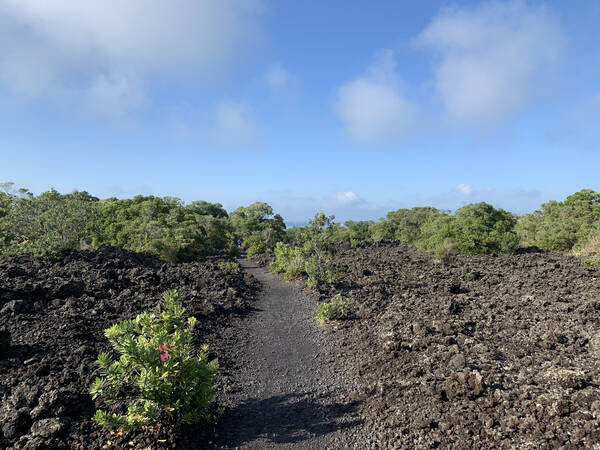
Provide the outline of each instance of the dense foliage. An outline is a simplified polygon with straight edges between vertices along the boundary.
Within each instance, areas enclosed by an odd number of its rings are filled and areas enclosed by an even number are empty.
[[[333,243],[345,242],[354,245],[361,241],[371,241],[392,240],[416,243],[420,247],[428,251],[436,251],[444,253],[444,260],[450,252],[471,253],[510,253],[516,249],[518,242],[515,230],[516,218],[510,213],[485,203],[478,203],[464,206],[451,215],[446,211],[442,211],[432,207],[417,207],[410,209],[400,209],[389,213],[378,222],[368,221],[346,221],[343,226],[332,221],[326,227],[327,233],[314,233],[314,221],[309,226],[292,228],[286,232],[287,242],[297,247],[311,241],[316,236],[320,236],[333,248]],[[280,247],[276,255],[279,260],[298,261],[300,250],[292,251],[285,247]],[[289,268],[295,264],[286,263]]]
[[[233,228],[236,239],[240,240],[242,245],[250,256],[274,249],[277,243],[284,240],[285,230],[286,226],[282,217],[278,214],[273,214],[273,210],[271,206],[263,202],[256,202],[246,207],[241,207],[232,212],[230,216],[230,221]]]
[[[98,217],[93,235],[94,245],[103,244],[135,251],[150,251],[167,260],[188,260],[215,253],[233,245],[233,240],[226,212],[220,204],[212,204],[205,202],[194,202],[185,206],[180,199],[172,197],[137,196],[131,199],[123,199],[109,198],[98,203]]]
[[[531,214],[527,214],[522,217],[517,226],[517,232],[523,246],[537,246],[552,251],[568,251],[574,249],[579,249],[585,246],[591,236],[600,229],[600,194],[590,189],[585,189],[567,197],[563,202],[552,201],[542,204],[541,209]]]
[[[64,249],[80,248],[90,236],[97,214],[97,207],[98,199],[85,192],[75,191],[69,194],[63,195],[52,189],[37,196],[24,189],[13,191],[11,183],[4,183],[4,192],[0,193],[0,253],[11,253],[30,252],[36,254],[52,253]]]
[[[271,270],[284,274],[285,279],[290,279],[301,275],[308,276],[307,284],[311,286],[333,282],[336,278],[336,274],[333,268],[333,258],[338,248],[336,244],[339,233],[339,225],[334,220],[334,216],[326,216],[323,212],[319,212],[311,219],[308,226],[296,231],[298,234],[295,238],[304,244],[292,246],[286,243],[280,242],[275,246],[275,261],[270,264]]]
[[[417,245],[429,251],[433,251],[451,242],[455,250],[460,253],[477,254],[512,253],[518,247],[518,239],[514,228],[517,222],[516,218],[510,213],[501,209],[497,209],[487,203],[482,202],[466,205],[457,210],[453,216],[442,215],[424,224],[421,229]]]
[[[192,330],[196,322],[181,305],[180,297],[175,290],[164,292],[159,313],[142,313],[132,320],[120,322],[105,330],[105,334],[113,348],[120,356],[115,360],[107,353],[101,353],[96,362],[100,376],[96,377],[90,388],[93,399],[101,398],[108,404],[118,403],[119,397],[136,396],[129,402],[126,414],[101,410],[96,411],[94,420],[102,425],[115,428],[132,429],[155,424],[161,411],[180,414],[183,421],[190,423],[205,417],[213,395],[212,385],[218,369],[217,359],[209,360],[207,355],[208,349],[205,345],[198,351],[194,351]]]
[[[332,256],[341,243],[355,245],[363,241],[396,240],[415,243],[419,247],[436,253],[438,259],[446,261],[453,252],[477,254],[511,253],[519,246],[536,246],[549,251],[575,251],[583,254],[600,252],[600,193],[586,189],[571,195],[563,201],[550,201],[541,205],[540,210],[519,217],[483,202],[464,206],[453,214],[431,207],[402,208],[389,213],[378,221],[347,221],[342,225],[323,213],[317,213],[307,226],[286,228],[283,218],[266,203],[260,202],[238,208],[228,215],[221,204],[198,201],[186,204],[176,197],[135,196],[129,199],[110,198],[101,200],[83,191],[61,194],[53,189],[36,196],[26,189],[14,189],[12,183],[1,183],[0,188],[0,254],[27,252],[36,254],[55,253],[64,249],[77,249],[106,245],[137,251],[149,251],[168,261],[190,260],[218,253],[237,254],[239,241],[249,256],[266,252],[275,252],[276,260],[273,269],[294,277],[300,273],[308,275],[311,284],[317,284],[335,279],[331,264]]]
[[[407,242],[417,242],[421,237],[421,229],[426,223],[431,222],[442,216],[446,216],[447,212],[438,210],[432,207],[415,207],[411,209],[400,209],[388,213],[385,218],[376,223],[371,224],[369,230],[371,240],[379,241],[382,240],[397,240]]]
[[[186,205],[179,199],[172,197],[139,196],[129,199],[112,198],[100,200],[85,192],[75,191],[69,194],[61,194],[53,189],[36,196],[26,189],[14,190],[11,183],[4,183],[0,195],[0,254],[30,252],[38,255],[57,252],[64,249],[80,249],[92,246],[107,245],[135,251],[148,251],[156,254],[166,260],[187,260],[234,249],[234,237],[227,213],[220,204],[197,201]]]

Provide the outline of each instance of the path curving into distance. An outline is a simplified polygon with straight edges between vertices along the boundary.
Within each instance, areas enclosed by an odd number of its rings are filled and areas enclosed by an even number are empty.
[[[333,364],[336,353],[334,339],[324,334],[317,324],[315,318],[316,303],[304,295],[296,287],[248,260],[244,259],[239,261],[242,268],[261,282],[262,290],[252,312],[243,319],[231,333],[236,342],[235,355],[231,356],[236,368],[228,374],[240,389],[227,394],[229,407],[218,423],[216,444],[219,448],[262,449],[276,448],[289,449],[333,449],[355,447],[361,425],[356,406],[350,399],[355,387]]]

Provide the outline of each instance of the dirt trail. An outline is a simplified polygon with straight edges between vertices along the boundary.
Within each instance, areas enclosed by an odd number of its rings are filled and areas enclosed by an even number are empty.
[[[232,385],[241,387],[237,391],[226,393],[228,411],[219,421],[217,429],[217,443],[220,448],[274,448],[319,449],[353,447],[361,426],[355,406],[350,400],[351,394],[357,388],[332,364],[337,353],[335,339],[324,334],[315,321],[315,302],[304,296],[296,287],[247,260],[240,260],[241,267],[261,282],[263,289],[255,305],[255,310],[241,321],[231,336],[237,343],[232,360],[234,367],[229,374]]]

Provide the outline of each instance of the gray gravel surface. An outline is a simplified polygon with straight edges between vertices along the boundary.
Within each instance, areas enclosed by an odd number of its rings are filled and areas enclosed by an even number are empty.
[[[356,381],[339,363],[339,338],[329,329],[323,330],[315,321],[316,302],[308,298],[292,284],[246,260],[239,260],[242,268],[261,282],[263,288],[253,311],[240,321],[231,332],[232,350],[228,380],[228,392],[220,395],[222,404],[227,406],[224,416],[217,422],[217,443],[219,448],[232,448],[265,449],[271,448],[318,449],[359,448],[366,447],[359,444],[362,426],[354,393],[357,389]]]

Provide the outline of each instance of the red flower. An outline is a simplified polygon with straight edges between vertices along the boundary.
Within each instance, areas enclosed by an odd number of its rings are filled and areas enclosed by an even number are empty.
[[[165,362],[168,357],[169,357],[168,348],[166,345],[162,345],[162,343],[159,347],[160,357],[162,362]]]

